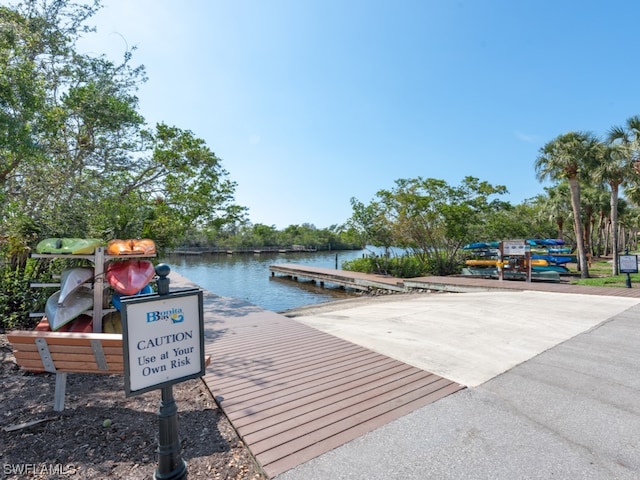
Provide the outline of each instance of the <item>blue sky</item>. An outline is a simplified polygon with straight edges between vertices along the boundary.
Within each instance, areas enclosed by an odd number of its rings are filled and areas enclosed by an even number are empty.
[[[636,53],[640,1],[485,0],[233,0],[104,0],[104,9],[90,21],[99,29],[81,47],[117,59],[127,46],[137,46],[133,63],[145,65],[150,80],[139,91],[141,112],[150,124],[162,121],[193,132],[215,152],[237,185],[236,202],[249,208],[249,220],[282,228],[292,224],[312,223],[319,228],[344,223],[351,214],[350,198],[368,203],[379,189],[392,189],[397,178],[433,177],[457,186],[467,174],[506,187],[510,193],[503,198],[515,204],[543,192],[533,166],[540,147],[558,135],[573,130],[587,130],[599,135],[640,112],[640,65]]]

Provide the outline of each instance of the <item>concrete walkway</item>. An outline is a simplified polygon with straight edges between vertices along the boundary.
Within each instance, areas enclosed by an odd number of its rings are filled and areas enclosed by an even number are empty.
[[[639,300],[536,292],[426,295],[361,305],[354,303],[301,312],[300,321],[473,387],[462,391],[416,411],[277,477],[281,480],[362,479],[506,479],[639,479],[640,473],[640,309]]]
[[[416,295],[385,297],[385,301],[374,301],[355,302],[322,308],[303,309],[295,316],[298,321],[323,331],[467,386],[476,386],[554,346],[601,323],[612,316],[640,303],[640,299],[527,291]]]

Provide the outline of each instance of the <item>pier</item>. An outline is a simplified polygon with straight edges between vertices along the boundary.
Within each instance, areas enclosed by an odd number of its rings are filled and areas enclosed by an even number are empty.
[[[393,292],[432,291],[462,293],[503,290],[508,291],[519,290],[612,296],[635,298],[640,297],[640,289],[584,286],[564,283],[537,281],[529,282],[518,280],[502,280],[463,276],[428,276],[403,279],[389,276],[348,271],[287,263],[270,265],[269,269],[273,277],[277,274],[289,277],[296,281],[300,278],[305,278],[316,282],[323,286],[328,283],[360,291],[387,290]]]
[[[360,291],[385,290],[397,292],[405,292],[406,288],[400,279],[379,275],[374,275],[348,271],[308,266],[288,263],[286,264],[275,264],[268,267],[273,277],[277,274],[289,277],[296,281],[300,278],[304,278],[318,283],[323,286],[327,283],[334,284],[345,288],[349,288]]]

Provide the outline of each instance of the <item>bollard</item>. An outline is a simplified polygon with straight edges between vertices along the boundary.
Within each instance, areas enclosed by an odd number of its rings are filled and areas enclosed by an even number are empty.
[[[173,396],[172,384],[161,388],[161,400],[158,415],[159,420],[158,457],[158,466],[153,476],[154,480],[182,480],[187,478],[187,466],[180,454],[180,443],[178,433],[177,405]],[[170,267],[164,263],[156,266],[158,295],[169,295],[169,279]]]

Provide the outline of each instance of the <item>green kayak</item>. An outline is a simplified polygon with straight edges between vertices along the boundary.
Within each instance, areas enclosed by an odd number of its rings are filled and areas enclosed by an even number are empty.
[[[38,243],[36,247],[36,252],[44,254],[73,254],[82,255],[92,254],[95,252],[95,248],[104,244],[103,240],[97,239],[63,238],[47,238]]]

